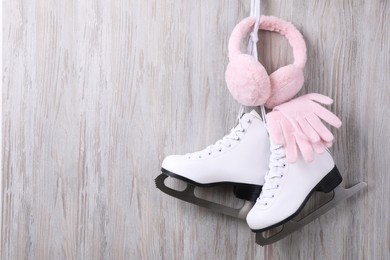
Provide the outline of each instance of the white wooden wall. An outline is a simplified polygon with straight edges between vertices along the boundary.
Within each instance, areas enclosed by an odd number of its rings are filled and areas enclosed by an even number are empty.
[[[345,202],[307,226],[278,243],[264,247],[255,244],[254,236],[243,221],[219,215],[165,195],[155,188],[154,179],[159,173],[163,156],[198,150],[222,137],[234,124],[239,105],[230,97],[224,82],[224,72],[227,62],[227,40],[235,24],[249,13],[249,0],[156,1],[92,0],[4,0],[3,5],[3,111],[1,247],[2,259],[376,259],[390,259],[390,150],[390,75],[390,3],[385,0],[370,1],[356,0],[328,1],[282,0],[262,1],[262,13],[277,16],[293,22],[303,32],[308,48],[308,63],[305,71],[306,83],[301,93],[316,92],[332,96],[336,103],[330,108],[345,122],[340,130],[334,132],[338,140],[332,151],[347,186],[364,179],[368,184],[368,189]],[[262,32],[259,49],[262,62],[270,72],[291,61],[291,50],[281,36]],[[236,201],[226,189],[205,195],[230,204]]]

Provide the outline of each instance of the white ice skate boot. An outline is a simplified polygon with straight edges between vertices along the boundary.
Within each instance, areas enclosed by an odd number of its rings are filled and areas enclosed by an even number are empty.
[[[318,191],[327,193],[333,190],[342,182],[342,178],[336,167],[332,157],[327,151],[322,154],[315,154],[314,161],[310,163],[305,163],[301,156],[296,163],[290,164],[286,161],[285,151],[282,146],[271,144],[270,169],[266,176],[262,191],[255,205],[250,211],[247,216],[247,222],[250,228],[256,232],[261,232],[283,224],[296,216],[301,211],[313,192]]]
[[[234,187],[233,191],[236,197],[249,201],[255,201],[261,191],[261,187],[264,182],[264,176],[268,172],[269,150],[269,138],[264,124],[257,112],[253,111],[242,115],[237,126],[232,129],[230,133],[214,144],[200,151],[184,155],[172,155],[165,158],[162,164],[162,174],[156,178],[156,182],[157,188],[170,195],[189,202],[212,209],[218,212],[236,217],[245,218],[250,208],[243,214],[243,209],[238,209],[230,208],[208,201],[199,198],[193,193],[195,186],[206,187],[228,184]],[[173,177],[184,181],[188,183],[187,189],[181,192],[171,189],[164,184],[164,179],[168,176]]]

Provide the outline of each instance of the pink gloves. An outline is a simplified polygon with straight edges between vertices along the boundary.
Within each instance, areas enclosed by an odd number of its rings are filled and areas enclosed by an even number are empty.
[[[294,99],[275,107],[272,112],[266,114],[268,130],[272,140],[275,144],[283,145],[285,147],[287,160],[291,163],[295,162],[298,156],[297,145],[306,163],[314,159],[313,149],[316,153],[323,153],[326,147],[331,147],[334,137],[330,131],[326,128],[320,119],[339,129],[342,123],[339,118],[318,103],[326,105],[332,104],[333,100],[326,96],[314,93],[312,93]]]

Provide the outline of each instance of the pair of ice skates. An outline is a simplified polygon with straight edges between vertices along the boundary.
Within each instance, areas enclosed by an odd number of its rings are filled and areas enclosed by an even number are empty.
[[[289,163],[286,159],[284,146],[272,144],[263,121],[255,110],[244,114],[239,119],[237,126],[232,129],[230,133],[214,144],[200,151],[184,155],[172,155],[165,158],[162,164],[162,174],[156,178],[156,186],[162,191],[174,197],[215,211],[223,214],[242,219],[246,218],[249,227],[257,234],[256,241],[261,245],[269,244],[281,239],[300,227],[310,222],[330,209],[343,200],[351,196],[364,187],[365,183],[360,183],[348,189],[343,189],[340,185],[342,178],[329,152],[314,155],[314,160],[310,163],[306,163],[300,155],[295,163]],[[219,185],[231,185],[235,196],[247,202],[240,208],[232,208],[196,197],[194,191],[196,187],[211,187]],[[301,211],[312,194],[317,191],[327,193],[335,190],[333,199],[297,223],[291,220]],[[168,176],[184,181],[188,184],[184,191],[177,191],[165,185],[164,181]],[[278,233],[270,237],[263,237],[262,232],[284,224],[283,229]]]
[[[292,24],[275,17],[262,16],[258,21],[250,17],[244,19],[234,29],[229,41],[229,63],[225,74],[228,88],[233,97],[241,104],[247,106],[264,106],[273,110],[262,118],[254,111],[241,115],[237,124],[230,133],[214,144],[200,151],[184,155],[174,155],[166,157],[162,164],[162,174],[156,178],[156,185],[161,191],[180,199],[237,218],[246,219],[249,227],[257,233],[256,242],[262,246],[279,240],[323,214],[343,200],[351,196],[364,187],[366,183],[360,183],[348,189],[343,189],[340,185],[342,178],[327,148],[331,146],[333,139],[331,132],[322,124],[321,119],[336,127],[341,126],[341,120],[319,104],[329,105],[333,102],[330,98],[314,93],[292,99],[303,86],[303,71],[306,61],[306,47],[302,36]],[[293,48],[294,63],[280,68],[269,75],[255,57],[240,52],[240,44],[244,38],[252,29],[256,31],[256,26],[263,30],[275,31],[285,36]],[[210,187],[231,184],[235,196],[246,201],[241,208],[233,208],[202,199],[195,195],[195,187]],[[294,217],[300,213],[313,192],[323,192],[328,193],[333,191],[333,199],[299,221],[294,221]],[[168,176],[187,182],[187,188],[182,192],[166,186],[164,181]],[[263,232],[282,225],[282,230],[271,236],[265,237]],[[263,121],[267,117],[267,128]]]

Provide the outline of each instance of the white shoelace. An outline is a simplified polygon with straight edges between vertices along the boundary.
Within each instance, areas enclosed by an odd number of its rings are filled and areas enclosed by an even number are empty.
[[[283,146],[279,145],[271,145],[271,151],[270,162],[269,166],[270,170],[268,172],[265,177],[265,182],[262,188],[262,191],[257,201],[263,205],[267,205],[267,199],[271,199],[274,198],[275,189],[279,188],[279,184],[284,175],[284,169],[286,165],[286,155]]]
[[[243,117],[238,120],[238,124],[232,129],[231,129],[230,133],[226,135],[221,139],[217,141],[214,145],[211,145],[200,151],[195,152],[187,154],[186,155],[188,159],[190,159],[194,156],[198,156],[198,158],[201,158],[206,155],[212,155],[214,151],[215,152],[222,152],[223,147],[230,148],[232,145],[232,141],[236,142],[240,141],[243,134],[247,130],[243,127],[242,122],[244,118]],[[251,123],[251,119],[245,119],[247,123]]]
[[[259,0],[251,0],[251,5],[250,14],[255,20],[256,21],[254,26],[250,34],[249,40],[247,48],[247,53],[251,55],[258,61],[257,43],[259,39],[258,34],[260,22],[261,1]],[[263,122],[266,126],[266,112],[264,107],[262,104],[261,109],[261,115],[263,119]]]

